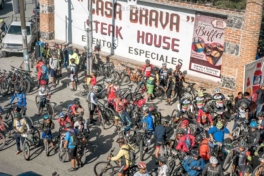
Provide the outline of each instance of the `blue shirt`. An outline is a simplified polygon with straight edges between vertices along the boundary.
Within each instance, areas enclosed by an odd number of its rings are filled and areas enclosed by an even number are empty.
[[[166,138],[166,128],[162,125],[160,125],[156,127],[155,130],[154,135],[156,142],[161,142],[161,143],[165,142]]]
[[[72,134],[74,130],[76,136],[78,134],[78,130],[74,129],[69,130],[71,131],[66,132],[65,136],[65,140],[68,141],[68,145],[67,148],[71,149],[75,148],[75,145],[71,144],[73,143],[73,138],[71,132]]]
[[[201,158],[197,160],[194,160],[194,159],[190,157],[186,159],[183,164],[183,167],[190,176],[197,176],[203,171],[205,164],[204,160]],[[201,169],[200,171],[196,170],[191,170],[191,167],[196,167],[196,168],[200,167]]]
[[[11,99],[10,101],[10,105],[14,100],[16,97],[17,99],[17,103],[18,107],[26,107],[27,103],[26,101],[26,97],[25,92],[24,94],[23,92],[19,94],[15,93],[14,94]]]
[[[150,113],[145,117],[144,116],[143,123],[146,123],[147,125],[147,126],[146,130],[149,131],[153,131],[154,133],[154,126],[153,119]]]
[[[223,143],[224,141],[224,134],[228,134],[230,133],[228,129],[225,127],[220,130],[215,126],[211,128],[210,128],[208,132],[208,134],[212,134],[214,139],[216,142],[220,142]]]

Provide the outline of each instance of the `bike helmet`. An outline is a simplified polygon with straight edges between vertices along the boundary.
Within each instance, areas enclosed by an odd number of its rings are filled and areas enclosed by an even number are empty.
[[[150,64],[150,60],[146,59],[145,62],[146,64]]]
[[[43,117],[44,120],[46,120],[50,118],[51,117],[47,114],[46,113]]]
[[[46,85],[46,81],[45,80],[41,80],[40,83],[40,85]]]
[[[222,129],[223,127],[223,123],[220,121],[218,121],[216,125],[216,126],[218,129]]]
[[[77,99],[75,99],[74,102],[75,103],[73,104],[80,105],[80,101]]]
[[[216,157],[212,156],[210,158],[210,163],[213,164],[218,164],[218,161]]]
[[[245,141],[241,141],[239,144],[239,147],[244,149],[247,148],[247,143]]]
[[[167,64],[166,63],[162,63],[162,66],[167,66]]]
[[[181,64],[177,64],[175,68],[178,69],[179,69],[183,66]]]
[[[148,113],[149,111],[149,107],[148,107],[144,105],[143,108],[143,112],[144,112]]]
[[[72,127],[72,124],[69,122],[68,121],[65,125],[66,128],[68,128]]]
[[[203,136],[199,134],[195,137],[195,142],[197,143],[202,141],[203,140]]]
[[[220,92],[219,88],[214,88],[214,93],[216,94],[220,93]]]
[[[117,139],[116,142],[120,144],[124,144],[125,142],[124,138],[121,137]]]
[[[189,125],[189,121],[185,119],[185,120],[182,121],[180,127],[187,127]]]
[[[198,91],[197,95],[200,97],[203,97],[204,95],[202,91]]]
[[[63,112],[62,111],[59,115],[59,118],[61,118],[65,117],[65,113]]]
[[[185,93],[184,96],[184,98],[191,98],[192,97],[190,93]]]
[[[14,118],[21,118],[21,113],[18,112],[14,114]]]
[[[258,126],[257,122],[254,120],[255,121],[251,121],[249,126],[252,128],[257,128]]]
[[[141,161],[142,162],[139,162],[137,166],[138,166],[139,169],[145,169],[146,168],[146,164],[145,163]]]
[[[158,160],[162,163],[165,164],[167,161],[167,157],[165,156],[160,156]]]
[[[79,116],[77,120],[79,121],[83,121],[83,117],[81,116]]]
[[[199,157],[199,153],[197,149],[193,149],[192,151],[191,149],[191,156],[197,158]]]
[[[240,107],[245,109],[249,106],[244,102],[242,102],[240,105]]]

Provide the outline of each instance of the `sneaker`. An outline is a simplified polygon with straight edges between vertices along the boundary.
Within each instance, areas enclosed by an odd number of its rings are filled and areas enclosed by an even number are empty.
[[[74,168],[72,168],[68,169],[69,172],[76,171],[78,169]]]

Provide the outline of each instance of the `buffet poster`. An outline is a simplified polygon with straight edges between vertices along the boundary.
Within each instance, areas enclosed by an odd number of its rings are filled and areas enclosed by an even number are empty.
[[[220,78],[221,73],[222,57],[224,50],[224,31],[226,27],[226,19],[222,18],[205,15],[199,14],[197,13],[195,18],[194,31],[192,41],[191,53],[190,64],[189,69],[200,73]]]

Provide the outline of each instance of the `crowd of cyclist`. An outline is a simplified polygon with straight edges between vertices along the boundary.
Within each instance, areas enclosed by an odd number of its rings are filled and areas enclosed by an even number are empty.
[[[150,107],[144,105],[140,111],[143,113],[142,117],[139,122],[147,125],[145,129],[155,141],[156,150],[154,156],[159,167],[158,172],[158,176],[165,176],[169,175],[168,156],[160,154],[160,150],[166,142],[170,149],[183,153],[187,156],[184,160],[182,166],[186,175],[195,176],[201,175],[206,176],[223,176],[224,174],[220,161],[224,161],[229,152],[222,147],[218,155],[214,156],[213,152],[216,145],[224,146],[225,142],[225,134],[229,135],[230,141],[235,140],[231,132],[227,129],[224,117],[219,114],[220,118],[215,118],[211,116],[212,106],[206,105],[206,99],[202,91],[198,91],[197,96],[193,98],[190,93],[180,94],[181,90],[185,81],[184,74],[181,70],[181,65],[176,65],[175,70],[167,68],[166,63],[162,64],[162,68],[158,69],[151,64],[147,59],[145,64],[142,68],[142,73],[146,79],[147,95],[147,101],[152,101],[153,90],[156,84],[163,86],[166,91],[167,99],[167,105],[173,105],[173,97],[177,94],[179,97],[179,101],[178,113],[170,119],[162,118],[160,124],[156,126],[154,118],[151,113]],[[264,104],[264,85],[258,90],[257,109],[255,114],[250,106],[252,106],[252,101],[248,92],[243,94],[239,93],[234,106],[232,117],[234,124],[233,130],[238,126],[237,122],[242,120],[248,126],[250,131],[243,133],[243,139],[233,149],[236,156],[236,160],[233,164],[235,169],[233,172],[246,176],[252,174],[254,166],[252,161],[253,155],[258,156],[261,163],[264,163],[264,155],[259,156],[258,152],[259,148],[264,145],[261,141],[264,139],[263,131],[264,127],[264,114],[261,109]],[[84,119],[83,115],[84,109],[81,105],[79,100],[75,99],[68,107],[67,112],[63,112],[59,113],[58,123],[62,132],[66,133],[64,148],[68,151],[72,166],[68,171],[74,171],[83,166],[83,164],[77,156],[76,143],[73,136],[83,133],[85,134],[89,133],[88,125],[86,120],[91,124],[97,123],[95,116],[98,106],[98,86],[96,86],[96,76],[93,72],[89,92],[86,99],[90,105],[88,112],[90,113],[90,119]],[[119,92],[120,87],[116,81],[110,78],[105,80],[107,84],[104,88],[107,92],[108,107],[115,111],[114,124],[117,132],[124,126],[126,132],[133,128],[133,121],[130,115],[126,110],[129,103]],[[10,105],[17,98],[17,104],[15,118],[13,125],[14,127],[17,150],[16,154],[21,153],[20,140],[23,144],[24,139],[21,135],[26,129],[30,132],[31,128],[27,123],[22,116],[26,114],[27,101],[25,93],[21,91],[20,87],[16,87],[15,92],[10,101]],[[41,115],[40,111],[51,96],[51,92],[48,86],[49,74],[52,78],[62,65],[61,60],[53,68],[56,54],[52,56],[53,63],[49,62],[50,67],[40,58],[37,63],[39,86],[39,95],[40,97],[38,114]],[[125,139],[121,137],[117,139],[120,149],[119,153],[114,157],[110,157],[107,159],[114,161],[121,159],[121,166],[117,176],[122,176],[127,175],[131,164],[128,146]],[[41,129],[49,129],[42,132],[42,138],[48,137],[52,139],[52,131],[54,128],[54,123],[49,114],[44,114]],[[212,98],[216,102],[215,109],[225,111],[225,97],[217,87]],[[139,170],[134,176],[148,176],[146,163],[142,161],[138,163]],[[174,134],[169,138],[167,133],[169,124],[174,128]],[[188,113],[189,110],[196,112],[194,117],[190,117]],[[76,62],[76,58],[72,57],[67,59],[72,63]],[[77,73],[71,65],[71,74]],[[196,125],[193,130],[191,123]],[[50,142],[51,147],[54,147],[54,143]],[[68,63],[63,55],[64,62]],[[205,125],[209,127],[205,131]],[[54,79],[51,83],[55,84]],[[81,108],[81,112],[77,111]]]

